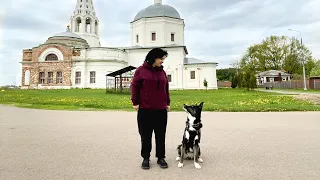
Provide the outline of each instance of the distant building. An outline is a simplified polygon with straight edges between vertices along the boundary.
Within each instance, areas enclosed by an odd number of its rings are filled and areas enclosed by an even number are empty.
[[[256,75],[257,83],[257,85],[262,85],[267,82],[273,82],[286,81],[290,81],[291,79],[291,74],[289,74],[285,72],[282,70],[269,70],[267,71],[261,72]]]

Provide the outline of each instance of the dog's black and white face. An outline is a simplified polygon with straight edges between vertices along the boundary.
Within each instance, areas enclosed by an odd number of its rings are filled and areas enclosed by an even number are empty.
[[[187,106],[189,105],[184,104],[184,110],[188,113],[187,117],[188,129],[190,131],[194,131],[198,130],[198,126],[200,125],[201,121],[201,115],[203,104],[205,102],[202,102],[198,105],[193,105]]]

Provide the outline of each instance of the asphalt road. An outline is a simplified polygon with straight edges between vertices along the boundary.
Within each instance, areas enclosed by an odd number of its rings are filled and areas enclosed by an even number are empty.
[[[147,170],[141,170],[140,143],[135,112],[79,112],[24,109],[0,105],[0,180],[46,180],[57,179],[61,180],[100,179],[114,180],[118,179],[135,180],[156,179],[167,180],[178,179],[185,180],[190,179],[249,180],[253,179],[266,180],[316,180],[320,179],[320,112],[253,113],[204,112],[201,148],[203,161],[201,170],[196,169],[191,161],[185,161],[184,168],[178,168],[175,159],[177,155],[175,148],[181,141],[186,115],[182,112],[170,112],[167,133],[167,141],[166,145],[168,169],[162,169],[157,165],[154,156],[154,145],[152,150],[151,169]]]

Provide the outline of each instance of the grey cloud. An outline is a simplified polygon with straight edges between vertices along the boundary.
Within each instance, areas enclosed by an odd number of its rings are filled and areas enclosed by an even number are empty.
[[[283,27],[294,24],[298,25],[302,25],[310,23],[319,20],[316,16],[312,16],[312,14],[308,8],[302,9],[302,7],[309,1],[303,0],[298,0],[293,3],[289,0],[278,1],[272,0],[263,1],[263,2],[256,0],[249,1],[243,1],[233,4],[229,4],[229,8],[227,8],[219,12],[214,12],[202,11],[198,16],[203,17],[203,19],[192,24],[189,28],[194,30],[200,26],[206,29],[211,31],[220,30],[228,28],[241,27],[251,28],[264,27],[272,28]],[[236,10],[234,13],[232,10]],[[236,9],[239,8],[238,12]],[[229,13],[225,12],[232,11]]]
[[[210,14],[218,12],[227,10],[229,8],[228,7],[247,1],[254,1],[252,0],[204,0],[177,0],[173,2],[168,1],[164,1],[168,4],[173,6],[180,11],[184,13],[181,14],[186,14],[184,15],[191,14],[192,16],[192,14],[200,11],[205,14]]]
[[[18,13],[10,13],[5,17],[4,24],[4,28],[8,29],[9,30],[13,29],[28,30],[32,29],[36,27],[44,31],[50,29],[52,23],[50,21],[46,21],[33,16],[23,16],[22,14]]]

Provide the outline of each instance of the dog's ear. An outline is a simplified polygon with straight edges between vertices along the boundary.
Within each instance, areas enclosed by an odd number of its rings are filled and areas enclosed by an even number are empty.
[[[183,106],[183,111],[184,109],[187,113],[188,112],[187,107],[187,105],[185,103]]]
[[[199,104],[199,108],[202,110],[204,102],[202,102]]]

